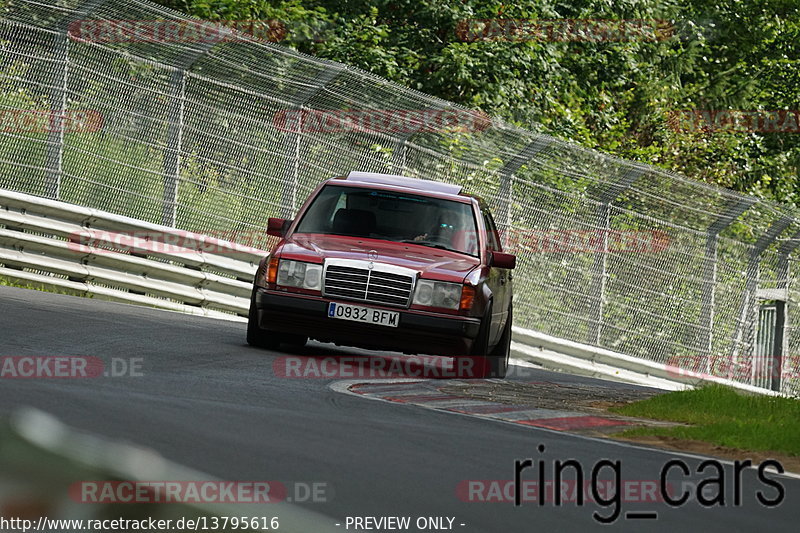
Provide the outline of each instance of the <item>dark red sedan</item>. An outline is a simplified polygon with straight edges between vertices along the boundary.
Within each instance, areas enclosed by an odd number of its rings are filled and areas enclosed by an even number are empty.
[[[482,367],[475,370],[478,377],[504,377],[508,367],[512,320],[512,295],[511,270],[515,267],[516,257],[502,252],[499,235],[488,209],[480,198],[463,193],[460,186],[399,176],[354,172],[345,177],[326,180],[311,194],[294,220],[270,219],[268,233],[282,238],[269,255],[262,260],[255,277],[246,340],[252,345],[274,349],[281,343],[302,345],[310,338],[342,345],[419,354],[451,356],[476,356]]]

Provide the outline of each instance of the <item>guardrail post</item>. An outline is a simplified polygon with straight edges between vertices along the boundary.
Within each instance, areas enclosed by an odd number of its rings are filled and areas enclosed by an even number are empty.
[[[285,136],[284,149],[286,164],[284,172],[281,202],[281,217],[290,219],[294,213],[298,186],[300,154],[304,119],[302,112],[306,104],[332,81],[347,70],[342,66],[332,64],[318,74],[318,84],[307,87],[296,96],[296,103],[291,111],[302,111],[297,124],[297,134],[291,137],[288,130]]]
[[[639,177],[645,173],[645,169],[638,166],[631,166],[618,181],[612,184],[599,194],[596,215],[596,226],[602,228],[602,240],[603,252],[595,253],[592,271],[592,279],[588,294],[589,307],[587,318],[587,341],[592,344],[599,345],[601,338],[607,275],[607,261],[608,235],[611,228],[611,202],[632,185]]]
[[[739,353],[739,346],[745,336],[752,337],[753,329],[753,320],[748,318],[749,312],[756,298],[756,293],[758,285],[760,256],[777,237],[792,224],[794,218],[787,216],[783,216],[774,222],[752,247],[749,261],[747,266],[745,287],[741,299],[736,328],[731,349],[731,365],[733,365]]]
[[[755,198],[742,198],[729,206],[724,213],[717,218],[707,229],[703,267],[703,289],[701,297],[701,306],[699,326],[701,339],[700,346],[706,353],[706,373],[711,373],[711,355],[713,348],[713,332],[716,300],[715,295],[717,280],[718,242],[720,233],[736,220],[755,202]]]

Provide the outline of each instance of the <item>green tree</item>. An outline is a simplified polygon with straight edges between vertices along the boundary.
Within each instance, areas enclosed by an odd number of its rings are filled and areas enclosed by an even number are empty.
[[[784,202],[799,203],[797,170],[800,165],[800,134],[731,131],[681,131],[671,120],[677,110],[773,110],[797,108],[800,83],[800,9],[794,0],[578,0],[565,5],[554,0],[523,0],[512,4],[493,0],[377,0],[368,4],[344,0],[160,0],[162,4],[211,20],[274,19],[284,22],[287,31],[282,42],[303,52],[362,68],[401,84],[494,115],[521,126],[569,139],[605,152],[675,170],[704,181]],[[556,42],[488,34],[470,39],[463,29],[483,19],[640,19],[661,21],[661,38],[598,42]]]

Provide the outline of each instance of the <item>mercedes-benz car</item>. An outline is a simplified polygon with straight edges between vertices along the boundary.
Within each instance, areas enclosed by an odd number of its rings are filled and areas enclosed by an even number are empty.
[[[474,370],[476,377],[504,377],[508,366],[512,321],[512,273],[517,257],[503,252],[498,232],[487,205],[477,196],[465,194],[458,185],[393,175],[353,172],[346,176],[329,179],[315,189],[293,220],[270,218],[267,232],[281,239],[261,262],[255,276],[247,332],[248,344],[272,349],[283,343],[302,345],[310,338],[346,346],[455,357],[468,356],[479,362]]]

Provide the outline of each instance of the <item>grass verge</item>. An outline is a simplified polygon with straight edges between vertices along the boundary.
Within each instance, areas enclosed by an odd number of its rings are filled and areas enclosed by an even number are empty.
[[[703,441],[717,445],[743,450],[779,452],[794,456],[800,456],[800,400],[790,398],[747,395],[742,394],[731,388],[717,385],[710,385],[694,390],[673,392],[623,406],[611,408],[610,411],[623,415],[684,423],[690,425],[666,428],[641,427],[623,432],[621,437],[661,436]]]
[[[82,291],[71,290],[67,288],[56,287],[40,283],[32,282],[21,282],[4,276],[0,276],[0,286],[5,286],[35,290],[36,290],[58,294],[62,294],[85,297],[92,298],[91,294],[88,295],[81,292]]]

